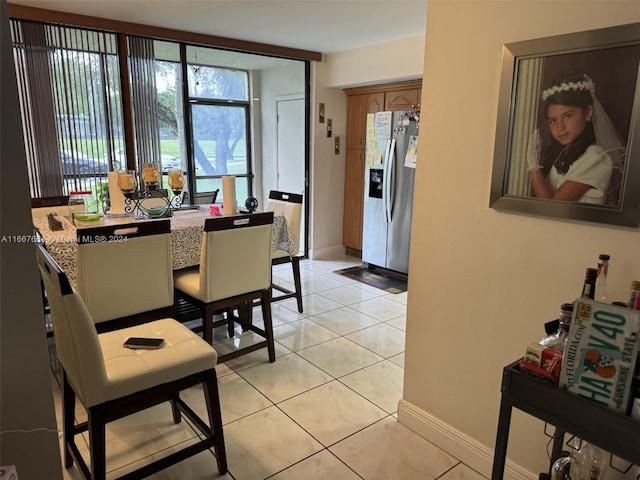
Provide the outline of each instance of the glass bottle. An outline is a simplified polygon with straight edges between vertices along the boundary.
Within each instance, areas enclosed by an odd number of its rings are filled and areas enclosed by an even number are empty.
[[[584,298],[594,299],[595,295],[595,284],[597,277],[597,269],[593,268],[587,268],[585,274],[585,278],[581,296]]]
[[[573,310],[573,303],[565,303],[560,306],[559,326],[557,331],[542,338],[538,344],[552,348],[553,348],[559,351],[563,351],[566,338],[567,338]]]
[[[555,461],[551,469],[551,480],[572,480],[572,469],[575,470],[575,459],[574,455],[568,452],[564,451],[562,456]]]
[[[636,296],[636,293],[640,292],[640,281],[635,280],[631,283],[629,300],[627,306],[630,308],[634,308],[634,304]]]
[[[610,293],[608,289],[607,280],[610,255],[606,254],[600,254],[598,261],[597,276],[595,290],[595,297],[597,301],[605,303],[610,303]]]
[[[577,477],[574,476],[574,480],[598,480],[601,478],[602,468],[602,458],[599,449],[586,441],[582,440],[580,447],[575,456],[576,462]]]

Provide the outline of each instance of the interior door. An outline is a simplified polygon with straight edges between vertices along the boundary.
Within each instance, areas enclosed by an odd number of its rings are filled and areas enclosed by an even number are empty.
[[[303,95],[282,98],[277,100],[277,190],[294,193],[303,194],[303,204],[300,234],[300,243],[301,254],[305,250],[304,241],[306,228],[305,205],[307,200],[304,196],[305,192],[305,104]]]
[[[305,139],[304,96],[299,97],[295,98],[277,101],[278,134],[277,149],[277,189],[282,191],[304,194],[305,164],[304,137]]]

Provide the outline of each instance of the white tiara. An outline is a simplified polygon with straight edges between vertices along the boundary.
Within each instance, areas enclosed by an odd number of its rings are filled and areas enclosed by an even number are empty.
[[[576,82],[563,83],[559,85],[555,85],[550,88],[543,91],[542,94],[542,100],[545,101],[551,96],[562,91],[567,91],[571,90],[578,91],[588,90],[592,95],[595,93],[595,85],[590,78],[585,75],[585,80]]]

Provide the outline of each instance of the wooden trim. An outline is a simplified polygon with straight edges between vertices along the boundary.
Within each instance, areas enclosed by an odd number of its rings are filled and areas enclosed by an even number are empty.
[[[422,87],[422,79],[404,82],[391,83],[376,85],[350,88],[344,89],[345,94],[350,95],[386,92],[405,89],[420,88]]]
[[[134,142],[133,119],[131,93],[131,89],[129,79],[129,74],[128,53],[126,36],[122,34],[117,34],[117,44],[121,94],[121,106],[123,118],[123,131],[125,151],[126,157],[125,156],[126,169],[136,170],[136,162],[134,152],[135,149]]]
[[[322,53],[318,52],[234,39],[147,25],[71,13],[32,7],[17,4],[9,3],[8,8],[9,17],[14,18],[104,30],[119,33],[151,37],[157,39],[185,42],[191,44],[215,47],[247,53],[258,53],[297,60],[322,61]]]

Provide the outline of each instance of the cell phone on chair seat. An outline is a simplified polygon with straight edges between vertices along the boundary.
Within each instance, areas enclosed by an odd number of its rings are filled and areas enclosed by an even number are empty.
[[[127,339],[123,345],[124,347],[134,349],[156,349],[161,348],[164,343],[164,339],[160,338],[129,337],[131,338]]]

